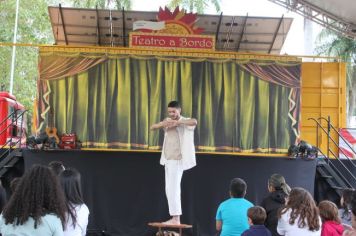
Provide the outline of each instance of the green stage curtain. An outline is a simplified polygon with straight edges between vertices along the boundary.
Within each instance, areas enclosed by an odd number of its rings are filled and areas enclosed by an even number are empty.
[[[195,132],[195,143],[198,151],[257,152],[271,153],[286,152],[289,146],[297,141],[299,132],[299,109],[295,104],[299,105],[299,89],[300,65],[294,65],[296,83],[292,82],[288,84],[274,83],[268,65],[251,66],[247,63],[240,64],[235,61],[203,60],[128,56],[126,57],[111,57],[81,73],[60,79],[53,79],[44,81],[46,89],[39,94],[47,93],[48,107],[53,110],[55,125],[59,133],[76,133],[85,147],[145,149],[159,149],[163,141],[163,132],[149,130],[151,125],[160,121],[166,117],[168,101],[177,100],[181,102],[183,116],[196,118],[199,122]],[[284,73],[281,69],[272,73]],[[280,65],[284,71],[288,66]],[[46,118],[51,114],[47,111]]]

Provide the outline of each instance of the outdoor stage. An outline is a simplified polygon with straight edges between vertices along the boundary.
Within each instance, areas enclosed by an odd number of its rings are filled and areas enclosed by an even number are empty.
[[[165,195],[164,168],[159,165],[160,152],[92,151],[40,151],[24,150],[25,169],[34,164],[47,164],[52,161],[59,160],[63,162],[66,167],[73,167],[79,170],[82,176],[84,199],[90,210],[89,230],[104,230],[111,235],[138,236],[154,236],[156,231],[148,227],[147,223],[167,220],[169,216],[167,203]],[[279,173],[285,176],[288,183],[294,187],[298,186],[303,187],[313,193],[316,167],[316,161],[307,161],[300,159],[291,159],[276,157],[262,157],[221,155],[213,154],[198,154],[196,167],[184,173],[182,181],[182,206],[183,210],[182,223],[193,224],[193,230],[185,231],[184,235],[215,236],[215,216],[218,204],[229,197],[229,183],[232,178],[237,177],[243,178],[248,184],[247,194],[246,198],[257,205],[267,193],[267,178],[274,173]]]

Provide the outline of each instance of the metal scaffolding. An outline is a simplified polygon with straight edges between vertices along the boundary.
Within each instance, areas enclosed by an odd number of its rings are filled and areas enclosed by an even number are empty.
[[[291,11],[295,12],[310,20],[319,24],[327,28],[335,31],[342,34],[347,37],[352,39],[356,39],[356,25],[352,23],[347,22],[339,17],[316,6],[304,0],[268,0],[276,4],[286,8]]]

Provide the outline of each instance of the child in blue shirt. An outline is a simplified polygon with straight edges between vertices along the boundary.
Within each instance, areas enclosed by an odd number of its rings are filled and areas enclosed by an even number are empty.
[[[245,230],[249,228],[247,216],[247,210],[254,205],[244,198],[246,192],[247,186],[244,180],[239,178],[234,178],[230,184],[230,194],[231,198],[221,203],[218,208],[216,216],[216,229],[221,232],[220,236],[240,236]]]
[[[265,227],[264,223],[266,219],[267,215],[265,209],[259,206],[255,206],[250,208],[249,208],[247,213],[248,219],[250,225],[250,229],[249,229],[244,232],[243,232],[241,236],[270,236],[272,235],[270,231]]]

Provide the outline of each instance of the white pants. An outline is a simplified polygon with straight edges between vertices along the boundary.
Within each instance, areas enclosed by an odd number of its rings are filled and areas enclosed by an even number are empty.
[[[181,180],[183,172],[181,161],[177,160],[167,160],[166,164],[165,165],[165,187],[167,199],[168,200],[169,214],[172,216],[177,216],[182,214],[181,203]]]

